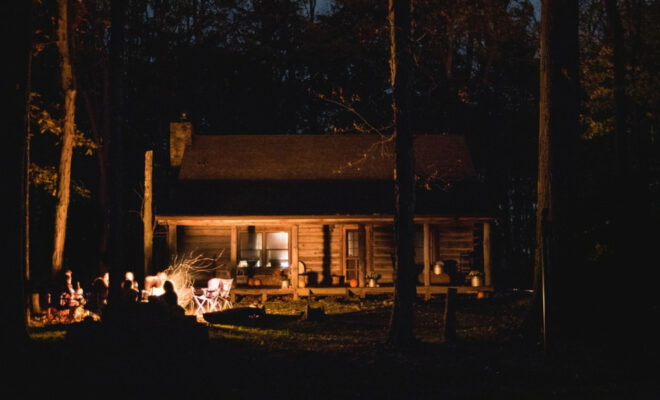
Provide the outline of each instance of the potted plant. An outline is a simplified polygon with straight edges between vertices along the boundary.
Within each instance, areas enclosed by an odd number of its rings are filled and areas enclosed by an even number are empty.
[[[470,279],[471,285],[471,286],[476,287],[484,286],[483,285],[483,272],[482,272],[478,270],[471,270],[468,274],[468,278]]]
[[[377,281],[380,277],[380,274],[375,273],[374,271],[370,271],[370,272],[366,274],[367,284],[368,287],[376,287],[377,285]]]
[[[246,267],[243,267],[240,263],[236,271],[236,284],[247,284],[248,282],[248,277],[249,279],[247,272]]]

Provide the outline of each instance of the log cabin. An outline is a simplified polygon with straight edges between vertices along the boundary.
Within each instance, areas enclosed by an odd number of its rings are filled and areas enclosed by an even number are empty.
[[[260,295],[265,301],[269,295],[315,296],[330,295],[366,295],[393,292],[395,239],[394,232],[394,159],[393,142],[377,135],[359,134],[329,135],[194,135],[191,122],[170,123],[170,164],[175,178],[171,184],[169,201],[154,218],[164,235],[163,241],[170,258],[193,252],[216,258],[226,273],[234,277],[233,295]],[[492,291],[490,232],[496,220],[487,214],[481,187],[477,181],[465,138],[458,135],[416,135],[414,141],[416,179],[418,183],[415,213],[415,259],[418,276],[418,294],[427,299],[452,287],[463,293]],[[479,270],[484,276],[478,287],[471,285],[468,272]],[[373,275],[380,277],[376,282],[366,279]]]

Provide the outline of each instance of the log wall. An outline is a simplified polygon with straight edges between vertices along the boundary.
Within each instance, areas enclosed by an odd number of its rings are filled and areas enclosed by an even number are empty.
[[[483,224],[471,221],[449,221],[429,224],[431,247],[429,256],[431,267],[435,261],[442,260],[451,265],[458,280],[462,280],[471,268],[482,268],[482,236],[479,232]],[[343,276],[343,267],[341,263],[342,239],[342,224],[303,223],[299,225],[298,238],[299,260],[305,264],[307,272],[315,272],[320,282],[323,276],[334,275]],[[220,262],[231,268],[231,233],[232,227],[228,225],[178,226],[178,255],[192,252],[200,253],[207,257],[216,257],[219,251],[224,250]],[[373,227],[370,236],[374,239],[366,255],[371,259],[366,263],[373,266],[373,271],[381,275],[379,283],[387,284],[393,282],[395,245],[394,226],[390,223],[376,223]],[[275,229],[271,226],[268,230],[276,230],[291,231],[291,226],[282,225]],[[465,284],[463,281],[452,280],[453,284]],[[257,227],[258,230],[266,227]]]
[[[373,230],[373,262],[374,272],[381,275],[378,283],[392,283],[394,275],[394,263],[395,245],[394,226],[391,224],[383,224],[381,225],[374,225]]]
[[[319,280],[323,276],[324,268],[329,268],[330,275],[341,275],[343,272],[340,262],[341,256],[341,230],[340,225],[303,224],[299,226],[298,240],[299,242],[299,260],[305,264],[306,268],[306,272],[317,272]]]
[[[215,258],[221,250],[223,252],[219,262],[224,264],[228,268],[234,266],[230,266],[231,246],[231,226],[181,226],[179,229],[179,235],[178,255],[186,255],[193,251],[196,254],[202,254],[206,257]]]

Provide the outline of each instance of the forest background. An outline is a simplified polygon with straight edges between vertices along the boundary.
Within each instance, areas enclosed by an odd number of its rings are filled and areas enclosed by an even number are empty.
[[[389,134],[392,125],[387,3],[361,0],[339,0],[319,6],[315,0],[131,0],[127,2],[122,62],[123,146],[125,178],[125,257],[129,270],[142,271],[142,181],[144,151],[154,149],[154,214],[168,194],[169,123],[186,114],[198,134],[359,134],[375,130]],[[415,132],[465,134],[484,193],[499,223],[493,240],[495,285],[501,288],[531,288],[533,284],[538,143],[539,41],[538,9],[527,0],[421,0],[414,3],[413,22],[414,80],[412,89]],[[106,269],[108,241],[108,197],[112,187],[108,174],[109,143],[112,139],[110,101],[113,89],[110,80],[110,1],[81,0],[70,4],[70,43],[77,98],[75,112],[77,136],[72,164],[72,193],[63,263],[83,285]],[[617,253],[618,234],[611,225],[622,188],[615,184],[620,171],[615,98],[615,32],[611,13],[606,13],[606,1],[581,0],[580,9],[581,134],[580,138],[581,200],[586,205],[580,230],[587,271],[614,273],[621,258]],[[62,110],[56,41],[57,1],[34,1],[29,106],[30,111],[29,290],[38,290],[50,280]],[[623,47],[625,120],[627,167],[644,188],[645,195],[635,199],[636,213],[653,222],[660,219],[660,166],[658,146],[660,83],[656,71],[660,70],[660,5],[652,0],[615,1]],[[169,260],[156,258],[155,269],[164,269]],[[643,280],[646,266],[640,266],[637,278]]]

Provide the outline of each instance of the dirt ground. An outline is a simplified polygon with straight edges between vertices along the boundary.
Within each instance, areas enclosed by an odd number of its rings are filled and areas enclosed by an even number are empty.
[[[211,395],[218,398],[252,399],[264,396],[275,398],[505,398],[657,398],[660,393],[654,380],[615,362],[604,362],[592,353],[560,361],[547,361],[537,346],[521,343],[518,331],[531,297],[525,292],[512,292],[481,299],[471,296],[459,296],[456,303],[457,341],[445,344],[441,338],[444,299],[438,298],[416,304],[415,331],[418,343],[405,349],[394,349],[385,345],[392,298],[346,299],[318,298],[309,304],[316,310],[323,309],[323,313],[308,321],[299,317],[307,307],[307,301],[272,300],[265,304],[265,314],[233,324],[205,324],[197,326],[208,340],[198,340],[160,332],[153,339],[101,342],[93,340],[98,322],[84,327],[61,326],[33,327],[30,331],[32,339],[13,371],[19,375],[32,377],[37,384],[26,386],[29,394],[58,391],[71,392],[92,386],[101,391],[85,391],[83,398],[116,397],[117,392],[124,397],[172,397],[195,398]],[[255,306],[254,299],[244,298],[234,308]],[[66,334],[76,328],[77,335]]]

